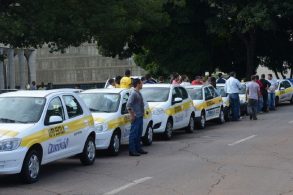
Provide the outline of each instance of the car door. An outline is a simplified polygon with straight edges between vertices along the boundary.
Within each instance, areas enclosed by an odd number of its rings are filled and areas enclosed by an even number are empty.
[[[48,141],[45,142],[43,148],[44,146],[44,161],[47,162],[62,158],[68,153],[68,147],[70,140],[63,123],[65,119],[65,113],[63,105],[60,97],[58,96],[53,98],[49,101],[49,102],[47,107],[44,121],[44,125],[48,134]],[[50,123],[50,118],[52,117],[61,117],[62,121],[53,123]]]
[[[222,103],[222,99],[221,97],[217,92],[213,86],[209,86],[208,88],[210,91],[213,97],[212,102],[213,102],[212,109],[214,110],[214,114],[213,114],[212,118],[218,118],[220,114]]]
[[[209,87],[205,87],[203,88],[204,92],[205,108],[206,120],[208,120],[212,119],[215,114],[214,115],[214,111],[213,107],[214,105],[213,98],[214,98],[209,89],[207,88]]]
[[[182,97],[178,87],[174,87],[172,90],[172,99],[171,103],[172,105],[173,123],[174,123],[173,125],[174,129],[177,129],[182,127],[182,122],[184,117],[183,114],[182,101],[180,102],[175,102],[176,97],[177,98],[181,98],[182,100]]]
[[[125,92],[121,94],[121,99],[122,97],[121,104],[121,111],[120,111],[122,119],[121,117],[122,124],[121,127],[121,141],[124,145],[125,144],[129,142],[129,138],[130,130],[131,126],[130,115],[127,109],[126,105],[129,98],[129,92]]]
[[[64,127],[67,132],[69,139],[68,149],[70,153],[77,153],[84,145],[86,137],[87,132],[89,129],[89,123],[90,121],[84,117],[83,113],[84,113],[82,108],[77,99],[72,95],[63,95],[62,97],[65,107],[65,112],[66,110],[65,116],[66,118]]]
[[[178,87],[179,90],[181,94],[182,100],[183,98],[182,107],[182,113],[183,117],[182,124],[180,124],[180,126],[185,127],[189,124],[189,120],[191,115],[193,105],[192,100],[190,100],[187,92],[185,88],[181,87]]]
[[[291,100],[292,96],[292,90],[291,83],[288,81],[284,81],[285,92],[286,96],[285,99],[286,97],[286,101],[287,101]]]
[[[279,102],[287,101],[286,100],[286,89],[285,84],[286,86],[285,81],[281,81],[279,85]]]

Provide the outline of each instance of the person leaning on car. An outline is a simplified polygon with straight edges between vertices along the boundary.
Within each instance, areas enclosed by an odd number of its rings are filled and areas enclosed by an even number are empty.
[[[131,123],[131,127],[129,137],[129,155],[132,156],[140,156],[140,154],[147,154],[147,152],[142,149],[141,146],[140,139],[142,134],[143,128],[144,105],[144,103],[143,98],[140,92],[142,88],[143,82],[139,79],[133,79],[133,85],[134,89],[131,93],[127,102],[126,106],[130,115]]]

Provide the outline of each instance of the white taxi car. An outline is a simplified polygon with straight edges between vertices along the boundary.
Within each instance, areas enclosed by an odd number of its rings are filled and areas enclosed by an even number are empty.
[[[279,79],[277,88],[275,92],[276,96],[275,100],[277,105],[284,102],[289,101],[290,101],[291,104],[293,104],[293,84],[288,80],[280,80]]]
[[[89,110],[81,99],[75,93],[69,92],[49,91],[21,91],[2,94],[0,96],[0,174],[10,174],[21,173],[23,180],[27,183],[32,183],[37,181],[39,177],[41,165],[60,159],[79,154],[81,162],[85,165],[93,164],[95,160],[95,130],[93,118]]]
[[[150,84],[148,85],[143,85],[141,92],[144,98],[149,104],[150,108],[152,111],[154,123],[154,133],[161,133],[168,140],[172,138],[172,134],[174,130],[185,128],[187,132],[193,132],[195,129],[195,109],[192,104],[192,101],[187,92],[185,88],[180,86],[168,84]]]
[[[196,109],[196,116],[200,116],[200,120],[198,121],[197,122],[197,126],[202,129],[206,127],[206,121],[216,119],[221,124],[225,122],[224,115],[224,109],[223,102],[221,97],[216,91],[214,87],[210,85],[189,85],[191,86],[186,86],[186,88],[191,97],[191,98]]]
[[[96,129],[97,127],[96,140],[96,148],[101,150],[106,148],[113,155],[118,155],[120,151],[120,144],[128,144],[131,125],[130,116],[127,110],[126,106],[131,90],[127,89],[117,88],[113,88],[111,89],[95,89],[83,91],[80,96],[84,101],[91,111],[94,118]],[[148,107],[148,103],[145,103],[145,113],[143,121],[143,127],[142,140],[143,144],[148,145],[152,145],[153,135],[153,122],[151,117],[151,113]]]

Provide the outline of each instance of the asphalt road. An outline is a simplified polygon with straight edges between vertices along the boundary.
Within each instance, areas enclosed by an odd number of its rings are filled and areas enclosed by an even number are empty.
[[[186,134],[182,132],[177,133],[171,141],[156,140],[151,147],[145,147],[149,154],[138,157],[129,157],[126,146],[118,157],[111,157],[104,154],[98,154],[95,165],[86,167],[81,166],[78,159],[68,159],[59,161],[43,166],[40,182],[29,185],[23,185],[17,176],[0,176],[0,194],[78,194],[93,194],[152,195],[175,194],[208,195],[280,195],[293,194],[293,106],[289,105],[279,106],[277,111],[259,115],[259,121],[250,121],[247,117],[239,122],[231,122],[220,125],[210,123],[206,129],[192,134]]]

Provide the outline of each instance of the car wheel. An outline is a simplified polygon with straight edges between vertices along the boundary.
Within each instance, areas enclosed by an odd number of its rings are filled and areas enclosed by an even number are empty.
[[[21,176],[23,181],[28,184],[37,182],[39,179],[40,170],[41,162],[41,155],[39,151],[35,149],[30,149],[32,150],[29,150],[24,160],[21,172]]]
[[[116,156],[120,153],[120,148],[121,142],[120,133],[119,135],[118,131],[114,131],[112,136],[111,139],[110,144],[108,150],[111,155]]]
[[[95,162],[96,148],[95,144],[95,140],[93,136],[89,136],[86,141],[84,147],[83,151],[80,155],[80,160],[83,165],[91,165]]]
[[[205,127],[206,120],[204,112],[202,112],[201,115],[200,120],[197,124],[198,128],[200,129],[204,129]]]
[[[173,131],[172,133],[173,129],[172,131],[173,127],[173,125],[171,120],[169,118],[166,125],[165,131],[163,135],[165,139],[166,140],[170,140],[172,137]]]
[[[143,144],[146,146],[148,146],[152,144],[153,138],[153,129],[151,124],[149,124],[146,130],[144,137],[142,139]]]
[[[219,117],[217,121],[219,124],[223,124],[225,122],[225,118],[224,113],[222,108],[220,111]]]
[[[192,114],[190,117],[189,123],[186,129],[186,132],[189,133],[193,133],[195,130],[195,118]]]

